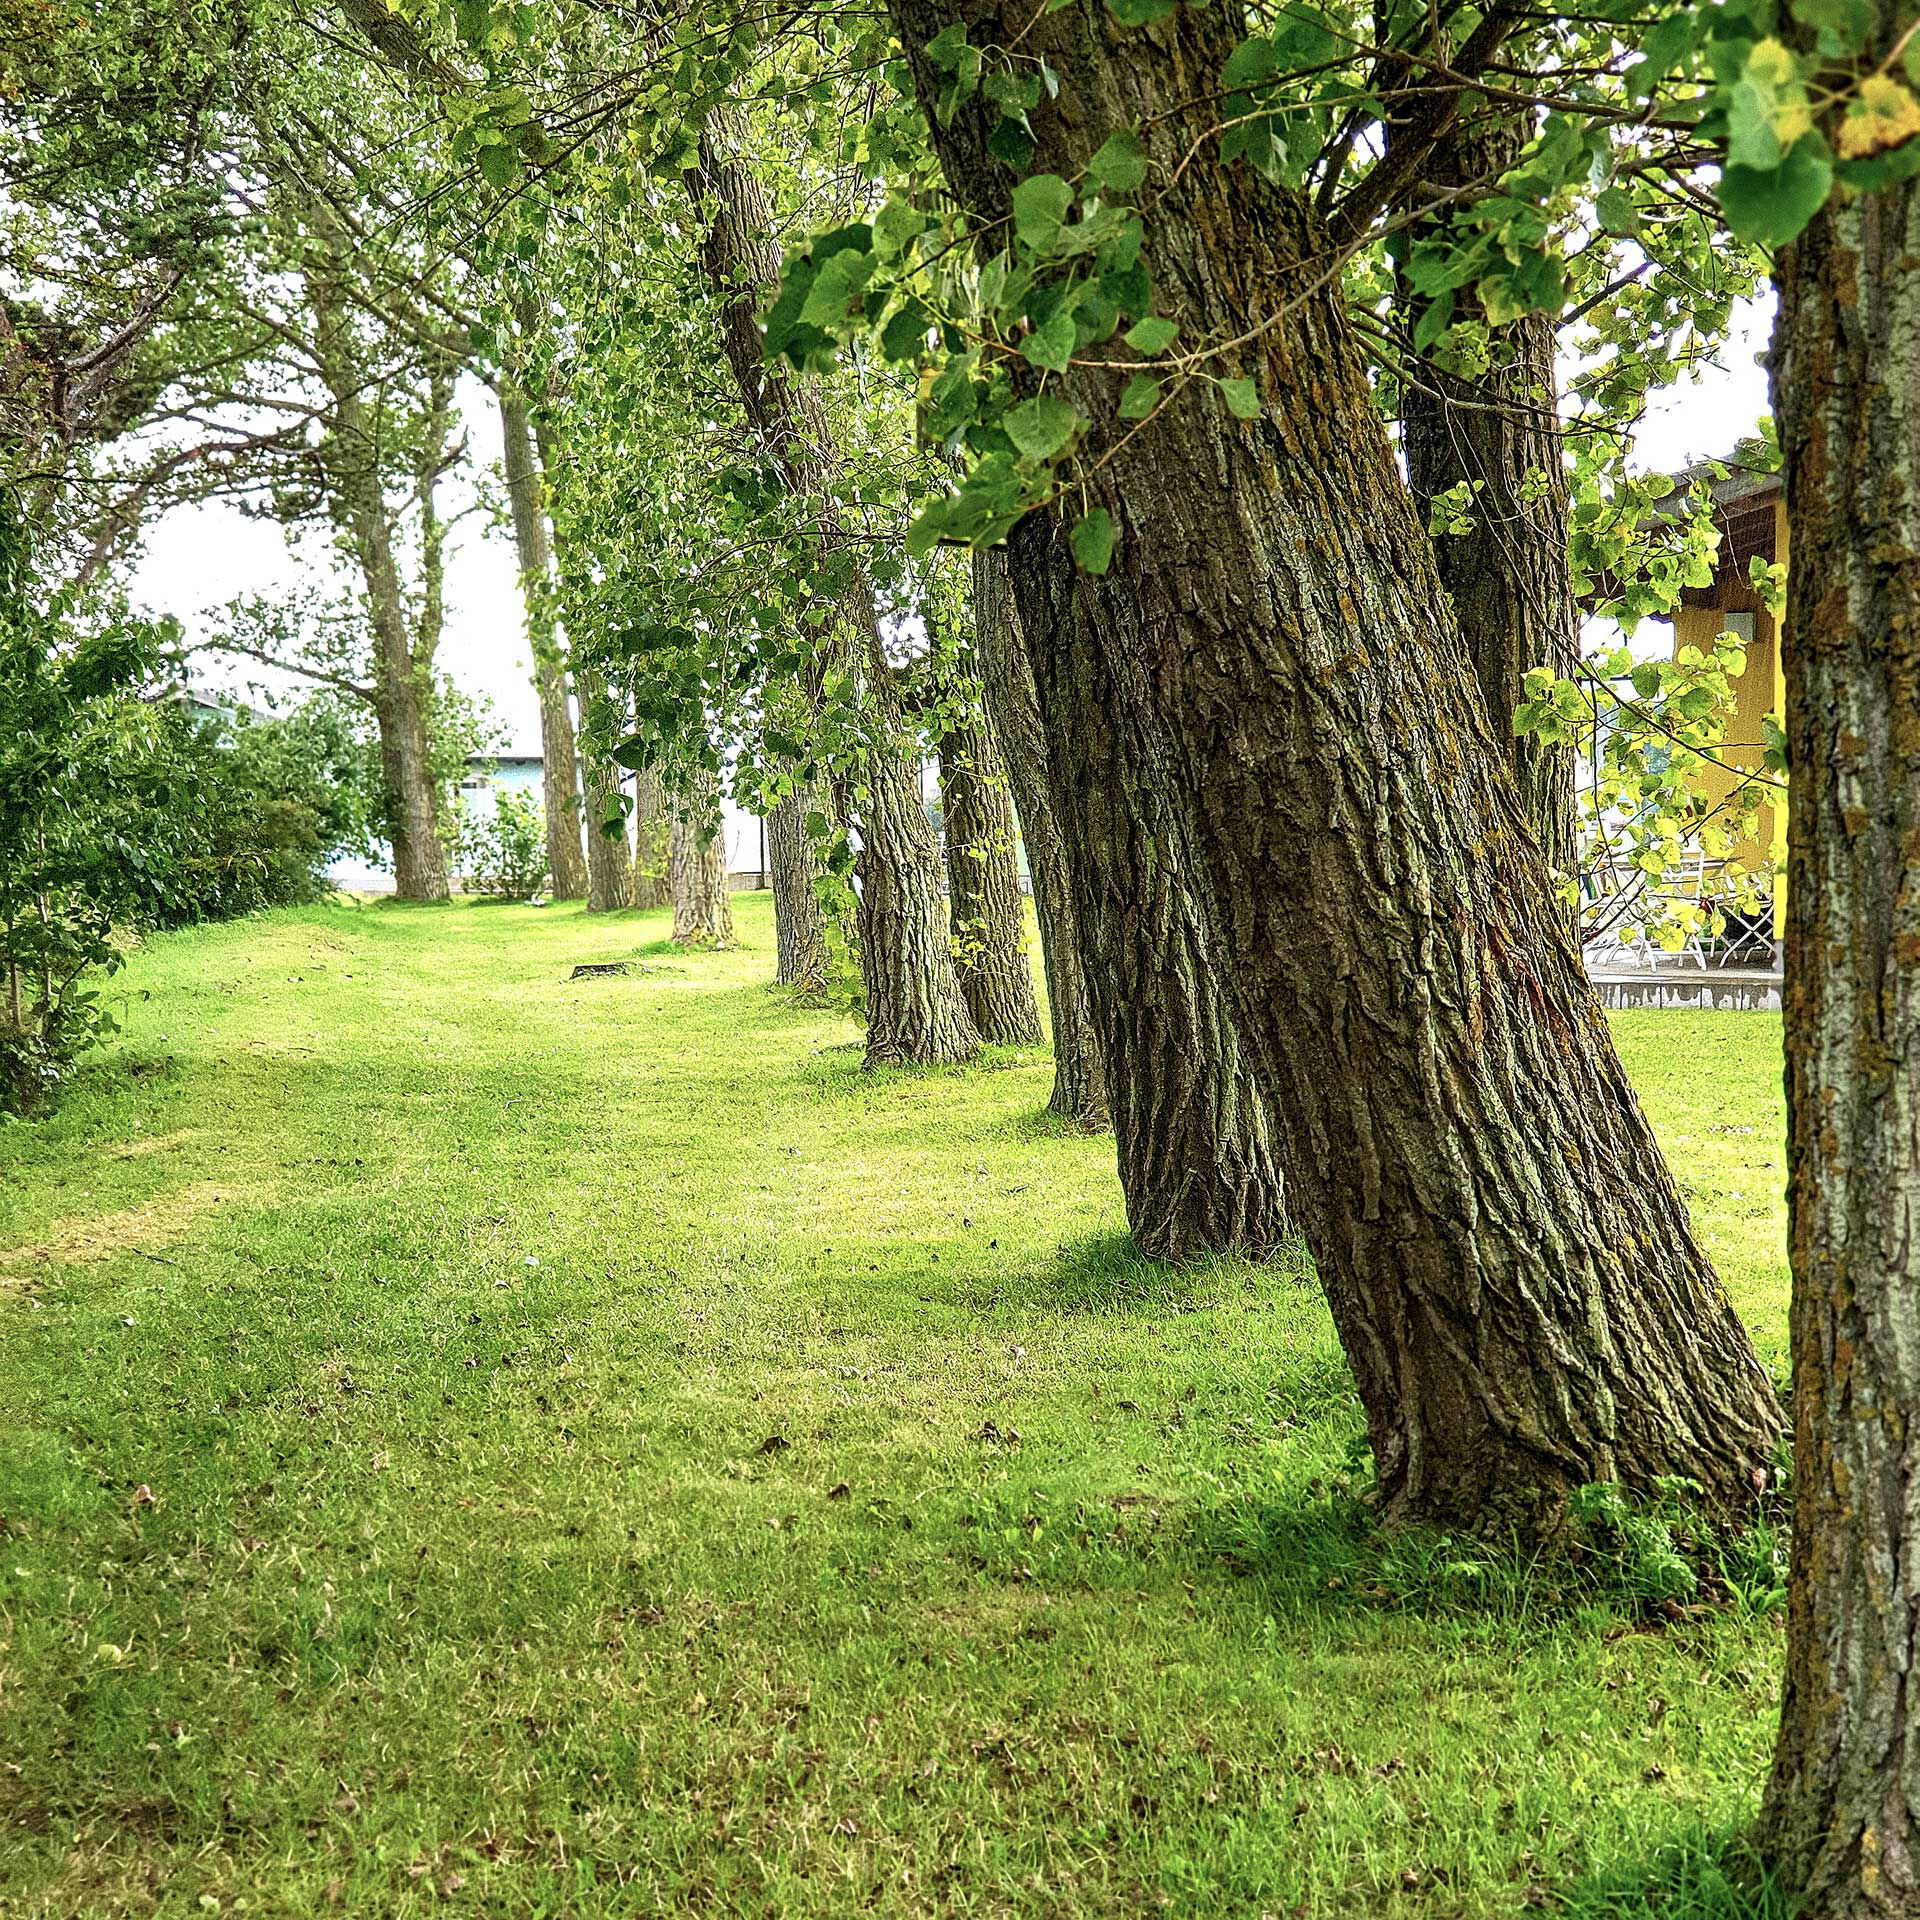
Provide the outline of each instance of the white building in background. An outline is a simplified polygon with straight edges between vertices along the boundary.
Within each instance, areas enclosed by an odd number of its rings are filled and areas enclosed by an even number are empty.
[[[496,793],[529,791],[535,799],[544,801],[544,759],[538,744],[514,743],[496,752],[469,756],[467,776],[460,783],[459,800],[470,815],[483,815],[492,808]],[[766,885],[763,821],[727,800],[723,800],[723,819],[729,871],[736,887]],[[327,870],[333,884],[347,891],[391,892],[394,882],[390,865],[343,858]]]

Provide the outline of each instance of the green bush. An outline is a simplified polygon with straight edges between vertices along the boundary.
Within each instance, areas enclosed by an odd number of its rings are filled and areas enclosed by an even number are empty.
[[[501,898],[526,899],[541,891],[549,882],[544,810],[531,793],[500,791],[495,793],[492,813],[473,811],[462,820],[458,854],[463,877],[470,890]]]

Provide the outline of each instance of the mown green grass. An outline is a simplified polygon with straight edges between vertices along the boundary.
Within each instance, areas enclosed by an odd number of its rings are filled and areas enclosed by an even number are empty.
[[[1649,1873],[1717,1914],[1698,1849],[1748,1812],[1772,1734],[1778,1624],[1724,1610],[1657,1627],[1526,1567],[1477,1576],[1443,1543],[1381,1542],[1338,1488],[1361,1432],[1341,1358],[1313,1286],[1287,1265],[1164,1271],[1131,1256],[1106,1142],[1063,1134],[1042,1115],[1051,1069],[1038,1053],[957,1071],[864,1078],[852,1023],[768,992],[771,922],[764,897],[741,900],[741,952],[678,955],[658,915],[596,921],[570,909],[334,907],[166,937],[126,969],[127,1032],[52,1120],[0,1132],[0,1907],[20,1920],[127,1914],[1213,1914],[1465,1916],[1646,1911]],[[1766,1017],[1660,1014],[1621,1018],[1619,1036],[1730,1286],[1771,1358],[1784,1340],[1777,1024]],[[647,974],[571,984],[574,962],[626,957]]]

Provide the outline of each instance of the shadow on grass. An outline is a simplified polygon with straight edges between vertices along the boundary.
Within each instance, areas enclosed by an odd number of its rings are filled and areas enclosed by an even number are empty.
[[[1063,1244],[1058,1261],[1025,1279],[1019,1287],[1028,1304],[1064,1314],[1103,1314],[1148,1309],[1163,1313],[1202,1311],[1223,1286],[1237,1286],[1250,1269],[1245,1261],[1217,1256],[1180,1266],[1143,1257],[1128,1230],[1116,1229],[1087,1235]]]
[[[1778,1888],[1740,1830],[1727,1833],[1691,1832],[1663,1849],[1650,1861],[1608,1868],[1588,1876],[1565,1891],[1558,1909],[1564,1920],[1792,1920],[1797,1906]]]

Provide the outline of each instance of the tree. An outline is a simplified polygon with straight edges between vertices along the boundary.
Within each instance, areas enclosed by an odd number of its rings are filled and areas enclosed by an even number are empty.
[[[663,780],[657,767],[646,767],[635,774],[634,813],[633,893],[635,906],[646,910],[671,905],[669,877],[669,810]]]
[[[1104,1054],[1092,1007],[1073,896],[1069,856],[1052,803],[1045,737],[1026,649],[1015,628],[1003,551],[989,548],[972,556],[973,599],[984,703],[1000,744],[1028,858],[1042,946],[1055,1074],[1049,1110],[1092,1131],[1110,1125]]]
[[[691,776],[673,805],[670,846],[670,863],[673,916],[672,940],[681,945],[724,948],[735,943],[717,784],[711,770],[702,768]]]
[[[39,609],[25,532],[16,513],[3,512],[0,519],[0,977],[0,1114],[29,1114],[50,1098],[81,1053],[116,1027],[95,986],[121,964],[114,922],[147,894],[149,863],[117,857],[122,836],[139,829],[146,794],[138,741],[129,737],[126,696],[153,671],[159,637],[149,626],[113,615],[78,624],[71,590]],[[168,863],[154,860],[151,885],[163,885]]]
[[[1007,297],[1033,336],[994,358],[1038,444],[1073,440],[1080,507],[1024,514],[1012,461],[983,469],[927,531],[986,539],[1021,517],[1009,552],[1056,763],[1081,759],[1146,783],[1194,877],[1235,1020],[1276,1117],[1290,1211],[1306,1233],[1366,1409],[1383,1503],[1388,1513],[1453,1526],[1550,1530],[1578,1485],[1680,1474],[1728,1497],[1766,1464],[1778,1429],[1778,1406],[1695,1240],[1567,935],[1548,871],[1450,617],[1430,543],[1373,406],[1355,329],[1335,280],[1317,263],[1392,197],[1393,175],[1366,174],[1326,215],[1279,169],[1279,178],[1219,162],[1214,99],[1198,75],[1228,74],[1245,26],[1233,10],[1181,8],[1130,31],[1090,3],[1039,16],[983,5],[891,8],[950,187],[1030,274]],[[1015,45],[1060,76],[1060,97],[1022,109],[1031,147],[1019,182],[990,144],[1004,115],[979,83],[987,53]],[[1161,376],[1103,344],[1130,310],[1136,357],[1177,329],[1193,346]],[[1146,431],[1124,416],[1127,377],[1155,381]],[[948,76],[955,44],[981,50],[974,91]],[[1125,744],[1118,752],[1089,723],[1113,715]],[[1144,252],[1161,304],[1129,276]],[[1470,72],[1507,23],[1481,29]],[[1403,135],[1394,172],[1419,164]]]
[[[545,835],[554,899],[579,899],[588,892],[588,873],[580,836],[578,762],[565,668],[559,654],[552,615],[553,563],[537,449],[524,395],[503,378],[499,393],[504,449],[504,470],[514,530],[541,723]]]
[[[628,839],[619,768],[611,758],[610,742],[621,733],[620,706],[599,667],[576,655],[573,664],[574,687],[580,710],[579,767],[584,789],[586,893],[588,912],[622,911],[636,904],[633,855]],[[558,563],[555,585],[561,612],[570,635],[587,589],[582,577],[581,556],[564,540],[555,556],[550,544],[548,558]],[[567,456],[567,438],[557,420],[544,410],[534,415],[533,428],[545,500],[544,476],[554,473]],[[546,727],[546,708],[543,702],[543,739]]]
[[[1806,11],[1772,66],[1789,105],[1811,82],[1845,109],[1822,108],[1806,136],[1813,154],[1838,152],[1850,178],[1778,255],[1780,304],[1771,374],[1792,533],[1785,654],[1787,762],[1791,777],[1785,962],[1795,1502],[1786,1681],[1779,1741],[1759,1831],[1760,1847],[1806,1920],[1872,1920],[1920,1912],[1920,1585],[1920,1297],[1912,1225],[1920,1200],[1920,763],[1913,735],[1920,704],[1920,458],[1911,381],[1920,331],[1920,104],[1889,70],[1914,33],[1910,13],[1883,1],[1818,32]],[[1761,213],[1792,227],[1808,208],[1781,208],[1779,192]]]
[[[1561,676],[1575,671],[1579,617],[1572,585],[1568,491],[1561,446],[1556,327],[1550,314],[1536,310],[1475,327],[1464,317],[1408,353],[1400,368],[1400,443],[1416,507],[1430,530],[1457,512],[1460,530],[1434,540],[1435,562],[1477,675],[1494,739],[1506,747],[1527,816],[1555,873],[1570,877],[1576,866],[1573,760],[1568,747],[1514,729],[1529,670],[1544,666]],[[1423,159],[1404,190],[1409,225],[1399,244],[1405,331],[1417,343],[1433,304],[1406,281],[1406,263],[1420,247],[1443,244],[1456,215],[1471,216],[1520,160],[1531,133],[1530,109],[1468,95],[1442,129],[1425,137]],[[1431,83],[1396,105],[1417,143]],[[1443,33],[1431,53],[1442,61],[1452,52]]]
[[[968,648],[959,711],[943,725],[937,746],[952,938],[961,990],[981,1039],[994,1045],[1034,1045],[1042,1038],[1026,944],[1023,903],[1015,844],[1015,822],[1004,765],[980,702],[977,656]]]
[[[1054,532],[1036,517],[1017,527],[1008,548],[1018,631],[1025,641],[1046,736],[1052,813],[1063,829],[1084,973],[1101,1043],[1127,1219],[1137,1248],[1148,1257],[1180,1261],[1205,1253],[1271,1254],[1293,1234],[1269,1099],[1255,1077],[1192,881],[1193,853],[1178,813],[1133,742],[1129,714],[1140,696],[1098,653],[1055,646],[1059,614],[1049,602],[1018,590],[1023,575],[1037,582],[1053,564]]]
[[[779,254],[764,191],[741,161],[722,147],[720,129],[704,130],[686,184],[707,225],[701,251],[718,307],[720,341],[749,423],[787,491],[810,501],[819,517],[819,545],[838,561],[845,582],[840,605],[841,636],[814,670],[822,675],[843,661],[862,682],[867,734],[853,781],[859,825],[859,951],[865,990],[869,1066],[968,1059],[980,1044],[949,954],[941,892],[939,854],[920,799],[918,752],[904,722],[866,568],[852,558],[847,528],[836,502],[833,446],[819,394],[764,360],[753,308],[778,278]]]
[[[320,210],[303,274],[312,320],[311,351],[332,406],[315,459],[365,586],[373,640],[372,698],[379,729],[397,893],[402,899],[433,904],[450,898],[450,887],[437,794],[431,775],[430,705],[433,669],[443,618],[444,527],[435,504],[438,480],[456,455],[451,442],[453,367],[443,361],[428,375],[424,407],[413,432],[412,480],[420,550],[420,593],[410,613],[402,584],[394,509],[387,499],[383,455],[387,437],[368,396],[379,389],[354,337],[347,277],[352,268],[331,215]]]
[[[766,843],[776,907],[776,985],[794,988],[804,995],[824,992],[831,962],[828,918],[821,897],[816,848],[829,836],[829,821],[817,780],[795,783],[766,814]]]

